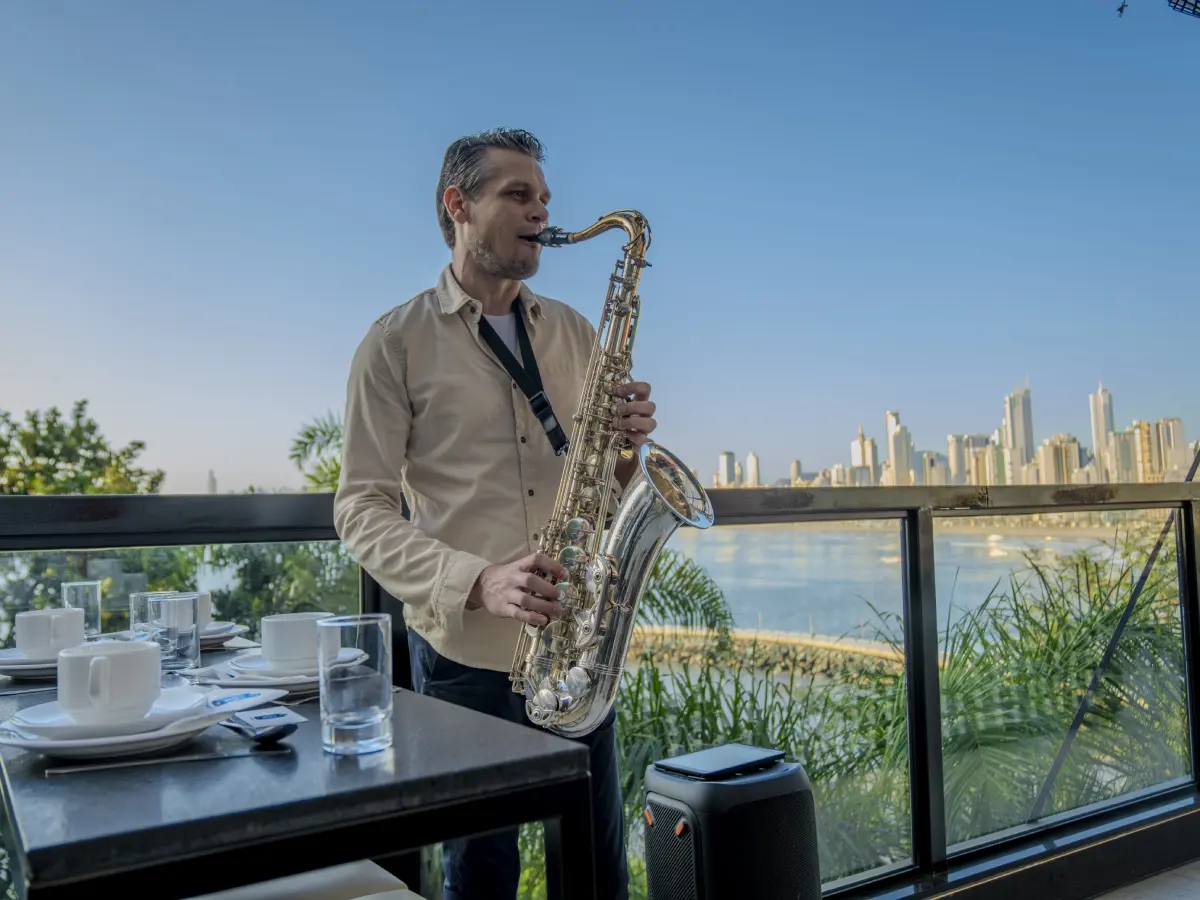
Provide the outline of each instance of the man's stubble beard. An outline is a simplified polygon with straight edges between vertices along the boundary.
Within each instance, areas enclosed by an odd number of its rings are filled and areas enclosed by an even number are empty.
[[[490,246],[481,238],[476,238],[470,242],[469,251],[476,265],[481,271],[498,278],[514,280],[523,280],[533,276],[538,270],[540,257],[536,256],[530,261],[504,259],[494,252]]]

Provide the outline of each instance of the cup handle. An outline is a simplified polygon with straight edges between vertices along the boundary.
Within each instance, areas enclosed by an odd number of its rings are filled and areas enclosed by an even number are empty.
[[[88,694],[93,706],[106,707],[108,698],[111,692],[110,688],[111,682],[109,660],[105,657],[93,657],[89,666],[89,677]]]

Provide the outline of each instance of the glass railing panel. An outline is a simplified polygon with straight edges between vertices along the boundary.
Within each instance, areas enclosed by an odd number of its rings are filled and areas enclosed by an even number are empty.
[[[1176,523],[1170,510],[1152,510],[937,519],[935,545],[940,632],[943,753],[947,839],[952,851],[1045,818],[1109,802],[1189,776],[1190,764]],[[1112,652],[1089,705],[1080,709],[1104,657]]]
[[[98,581],[101,586],[102,633],[121,632],[128,628],[129,596],[132,592],[162,590],[205,590],[212,593],[214,621],[231,621],[250,627],[247,638],[257,639],[259,619],[272,613],[319,609],[339,613],[359,611],[359,569],[338,541],[292,542],[0,553],[0,646],[13,647],[13,616],[26,609],[62,605],[62,585],[67,582]]]
[[[682,528],[671,540],[637,615],[640,623],[619,700],[619,736],[630,816],[632,869],[638,874],[640,789],[645,766],[657,759],[731,741],[781,749],[803,765],[815,787],[822,880],[827,883],[911,860],[907,711],[903,675],[901,529],[897,520],[713,527],[705,532]]]

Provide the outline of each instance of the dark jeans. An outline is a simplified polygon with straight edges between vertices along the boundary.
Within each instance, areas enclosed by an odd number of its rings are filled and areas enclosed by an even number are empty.
[[[629,896],[621,789],[617,765],[614,725],[616,710],[611,710],[601,727],[579,740],[589,747],[595,849],[597,900],[625,900]],[[507,673],[464,666],[438,654],[421,636],[409,629],[408,642],[414,691],[537,729],[526,717],[523,696],[512,691]],[[515,900],[520,874],[517,828],[443,843],[444,900]]]

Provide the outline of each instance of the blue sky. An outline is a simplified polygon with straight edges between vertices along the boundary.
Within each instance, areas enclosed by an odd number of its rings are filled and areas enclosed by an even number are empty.
[[[460,134],[499,124],[528,127],[546,142],[555,221],[573,229],[616,207],[639,207],[655,228],[634,372],[654,385],[662,440],[710,480],[720,450],[759,453],[765,478],[781,477],[794,456],[810,471],[845,459],[859,421],[882,443],[885,409],[898,409],[920,448],[944,451],[947,433],[994,430],[1006,391],[1030,378],[1036,440],[1067,430],[1089,441],[1087,395],[1101,378],[1114,394],[1117,423],[1178,415],[1200,437],[1195,341],[1200,287],[1195,231],[1200,185],[1193,162],[1200,144],[1200,21],[1171,11],[1164,0],[1133,0],[1121,19],[1114,0],[642,4],[352,3],[36,3],[0,5],[0,408],[17,412],[85,398],[112,439],[147,441],[146,463],[166,468],[168,492],[202,491],[210,467],[223,490],[300,485],[286,451],[301,424],[342,404],[348,359],[371,320],[431,284],[448,258],[434,219],[434,186],[445,145]],[[546,253],[534,289],[567,301],[596,321],[619,239]]]

